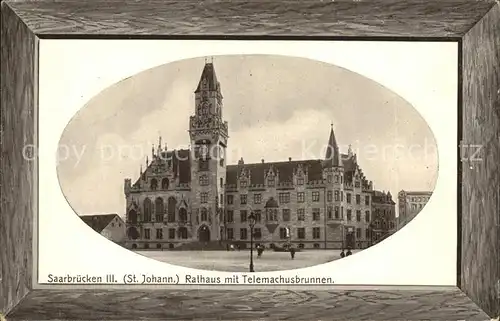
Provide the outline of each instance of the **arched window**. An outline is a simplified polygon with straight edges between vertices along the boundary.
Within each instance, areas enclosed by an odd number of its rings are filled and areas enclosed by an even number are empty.
[[[163,178],[161,183],[162,187],[160,187],[164,190],[167,190],[169,187],[169,179],[167,178]]]
[[[176,208],[176,200],[174,197],[170,197],[168,200],[168,222],[175,222],[175,218],[176,214],[175,212]]]
[[[128,221],[132,224],[137,224],[137,212],[135,210],[131,210],[130,212],[129,210]]]
[[[157,222],[161,222],[163,221],[164,209],[164,203],[162,198],[160,197],[158,197],[155,201],[155,221]]]
[[[183,222],[187,222],[187,212],[185,208],[181,208],[179,211],[179,221]]]
[[[150,183],[150,186],[151,190],[156,190],[158,186],[158,182],[157,180],[153,178]]]
[[[152,203],[150,199],[148,198],[147,197],[144,201],[143,205],[144,213],[144,222],[151,222],[152,214]]]
[[[202,223],[204,221],[208,221],[208,213],[206,208],[202,208],[201,211],[201,219]]]

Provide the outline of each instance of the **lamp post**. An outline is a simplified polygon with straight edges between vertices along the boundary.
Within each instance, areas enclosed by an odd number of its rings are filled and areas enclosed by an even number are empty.
[[[256,220],[255,221],[255,216],[253,210],[248,218],[250,229],[250,261],[249,270],[250,272],[254,272],[253,257],[253,236],[254,232],[253,232]]]

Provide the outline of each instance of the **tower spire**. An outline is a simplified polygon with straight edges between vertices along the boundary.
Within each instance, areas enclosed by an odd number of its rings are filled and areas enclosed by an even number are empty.
[[[330,166],[338,166],[340,165],[339,160],[339,149],[336,140],[333,128],[333,121],[331,124],[331,128],[328,142],[326,154],[325,156],[326,164]]]
[[[202,90],[213,91],[217,91],[219,88],[219,83],[217,79],[214,67],[212,63],[208,63],[206,57],[205,60],[205,65],[202,72],[199,82],[195,91],[195,93],[201,92]],[[212,57],[212,61],[213,63],[213,59]]]

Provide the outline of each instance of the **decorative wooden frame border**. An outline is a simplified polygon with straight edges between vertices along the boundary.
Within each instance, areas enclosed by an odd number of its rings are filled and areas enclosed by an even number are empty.
[[[254,2],[134,1],[130,0],[82,1],[4,1],[1,6],[1,110],[2,132],[1,158],[0,273],[0,312],[11,320],[47,320],[51,319],[80,320],[106,320],[255,319],[291,319],[295,320],[342,319],[386,320],[407,319],[486,320],[500,315],[499,213],[500,205],[499,180],[500,141],[497,136],[500,129],[500,4],[493,0],[469,1],[462,0],[378,1],[322,1],[288,2],[268,1]],[[465,145],[482,145],[482,161],[476,163],[470,156],[461,164],[458,177],[460,218],[458,226],[459,250],[457,288],[420,288],[404,287],[373,290],[360,288],[325,291],[247,291],[191,290],[185,291],[105,290],[33,290],[33,274],[32,240],[34,232],[33,196],[37,193],[34,178],[35,163],[22,159],[22,146],[36,143],[37,83],[38,42],[40,38],[119,37],[173,38],[181,36],[185,38],[223,38],[228,36],[251,37],[323,37],[348,39],[453,40],[459,43],[459,73],[462,86],[459,99],[463,106],[459,113],[459,140]],[[252,310],[237,310],[243,300]],[[458,149],[457,154],[463,156],[463,149]]]

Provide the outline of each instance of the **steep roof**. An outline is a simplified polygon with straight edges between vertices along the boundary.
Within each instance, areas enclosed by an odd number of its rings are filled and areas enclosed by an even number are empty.
[[[389,191],[388,193],[387,193],[376,190],[374,190],[372,196],[372,201],[373,203],[382,204],[388,204],[395,205],[395,203],[392,198],[392,196]]]
[[[191,167],[190,158],[191,154],[189,149],[180,149],[182,150],[164,151],[161,153],[161,157],[156,157],[149,163],[147,168],[143,171],[143,176],[144,177],[149,173],[159,170],[160,172],[165,171],[165,173],[170,165],[174,173],[175,178],[179,177],[179,183],[185,184],[191,182]],[[139,177],[134,184],[134,186],[138,186],[142,179],[142,177]]]
[[[89,226],[96,231],[96,232],[101,233],[102,231],[114,218],[119,217],[117,214],[101,214],[97,215],[90,215],[80,216],[81,219]]]
[[[334,166],[339,166],[340,164],[339,150],[334,132],[333,127],[333,125],[332,125],[328,142],[325,158],[325,167]]]
[[[197,87],[195,91],[195,93],[200,92],[202,89],[202,85],[204,80],[206,81],[208,90],[210,91],[214,91],[218,90],[219,86],[219,83],[216,76],[215,69],[213,63],[206,63],[203,70]]]
[[[272,167],[279,172],[279,182],[292,182],[294,171],[300,163],[304,170],[308,169],[308,176],[309,180],[322,180],[322,160],[307,160],[303,161],[290,161],[278,162],[258,163],[238,165],[228,165],[226,169],[227,170],[226,179],[227,184],[233,185],[237,183],[237,179],[240,172],[243,169],[247,170],[251,176],[251,185],[263,185],[264,183],[265,173]]]

